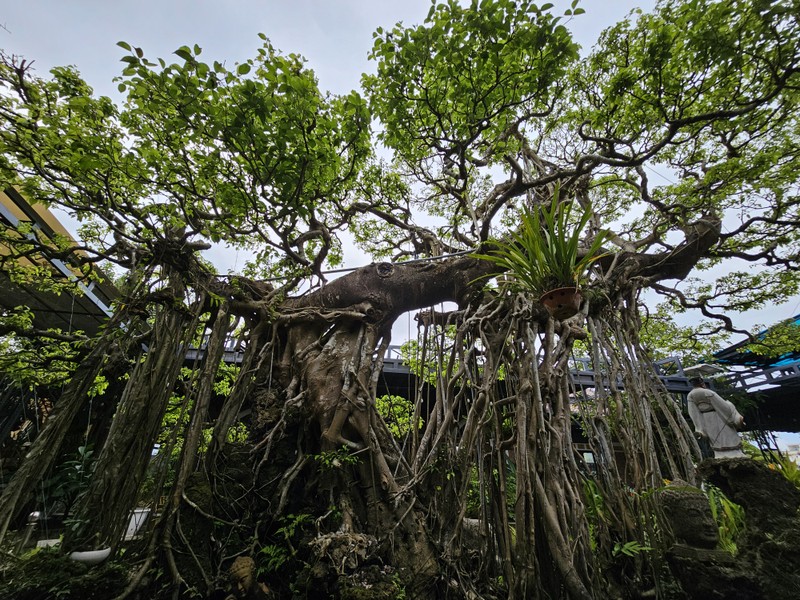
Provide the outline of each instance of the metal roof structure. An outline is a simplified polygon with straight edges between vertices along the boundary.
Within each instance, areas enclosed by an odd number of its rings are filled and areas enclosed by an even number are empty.
[[[719,351],[713,355],[715,362],[726,365],[753,366],[764,368],[780,367],[800,361],[800,347],[799,347],[776,358],[757,354],[747,348],[751,343],[748,339]],[[755,337],[761,340],[765,339],[768,333],[772,331],[778,326],[800,326],[800,314],[757,333]]]
[[[19,285],[11,280],[8,273],[0,270],[0,306],[10,310],[20,306],[28,306],[34,312],[34,325],[40,329],[56,328],[66,331],[82,331],[93,335],[111,314],[111,303],[119,294],[108,277],[98,267],[92,267],[97,280],[87,284],[79,282],[78,257],[64,260],[39,256],[36,263],[48,265],[56,277],[74,281],[81,294],[58,294],[38,289],[34,286]],[[74,241],[74,239],[53,214],[44,205],[29,203],[17,189],[10,187],[0,193],[0,226],[18,230],[21,223],[29,223],[33,232],[27,235],[33,239],[53,240],[59,237]],[[0,253],[9,251],[0,245]]]
[[[746,340],[730,346],[714,354],[714,362],[727,368],[727,372],[723,379],[732,390],[745,392],[758,401],[758,411],[764,429],[800,432],[800,346],[777,357],[757,354],[749,349],[750,341]],[[800,327],[800,314],[755,334],[757,339],[764,340],[770,332],[779,327]]]
[[[739,389],[750,390],[767,386],[792,387],[796,392],[800,386],[800,347],[784,353],[777,357],[758,354],[748,348],[751,344],[749,339],[730,346],[714,354],[714,362],[729,369],[725,378],[731,386]],[[774,326],[766,329],[755,335],[757,339],[764,340],[769,333],[778,327],[800,327],[800,314]]]

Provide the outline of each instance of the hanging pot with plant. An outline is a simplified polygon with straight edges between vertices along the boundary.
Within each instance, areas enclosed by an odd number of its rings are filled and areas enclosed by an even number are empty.
[[[561,320],[571,317],[579,311],[582,300],[580,286],[586,279],[590,266],[603,255],[601,246],[606,236],[604,231],[597,232],[588,248],[582,251],[580,245],[583,233],[592,215],[592,208],[588,205],[584,206],[580,215],[573,216],[572,211],[575,203],[568,199],[561,201],[557,186],[549,206],[533,209],[523,208],[520,226],[507,240],[496,240],[487,254],[475,254],[479,258],[491,261],[510,275],[507,281],[517,291],[526,291],[540,296],[540,301],[554,318]]]
[[[574,316],[580,309],[583,298],[580,288],[573,286],[551,289],[540,296],[540,302],[552,317],[558,320],[563,320]]]

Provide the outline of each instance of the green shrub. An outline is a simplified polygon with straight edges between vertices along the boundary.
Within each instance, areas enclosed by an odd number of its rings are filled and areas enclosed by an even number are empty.
[[[4,564],[0,576],[0,598],[7,600],[104,600],[118,596],[125,588],[128,582],[127,570],[121,565],[111,562],[91,567],[79,562],[74,561],[56,549],[43,548],[34,550],[23,558],[10,560]]]

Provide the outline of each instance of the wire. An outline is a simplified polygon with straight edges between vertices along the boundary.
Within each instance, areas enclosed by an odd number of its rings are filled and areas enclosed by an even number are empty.
[[[424,258],[412,259],[407,261],[393,262],[389,263],[393,265],[404,265],[427,262],[431,262],[464,255],[471,254],[475,250],[464,250],[454,253]],[[322,275],[345,273],[359,270],[370,265],[363,265],[356,267],[335,269],[319,272]],[[260,281],[283,281],[291,278],[287,276],[277,276],[275,277],[267,278]],[[235,274],[217,275],[221,278],[239,277]]]

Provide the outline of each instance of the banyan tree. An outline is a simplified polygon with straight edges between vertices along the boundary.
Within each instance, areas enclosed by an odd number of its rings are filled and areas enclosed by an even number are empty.
[[[79,250],[5,230],[3,268],[26,285],[57,285],[24,256],[71,253],[87,266],[75,279],[96,277],[95,262],[114,275],[120,295],[108,322],[97,335],[33,329],[25,310],[2,314],[5,375],[30,383],[50,360],[62,367],[53,411],[0,499],[0,536],[8,537],[25,522],[43,478],[76,454],[75,434],[90,425],[93,467],[75,500],[61,546],[66,551],[107,547],[132,570],[120,597],[224,597],[233,571],[243,597],[348,597],[369,585],[378,598],[603,598],[661,591],[669,531],[660,518],[656,491],[672,478],[694,483],[699,450],[677,400],[666,391],[653,370],[654,350],[704,344],[702,336],[734,328],[730,313],[781,301],[797,293],[798,24],[793,2],[663,0],[651,14],[635,14],[605,32],[589,54],[581,57],[560,15],[524,0],[435,4],[422,25],[377,30],[372,55],[377,71],[362,78],[362,91],[339,97],[323,93],[303,60],[264,43],[252,60],[232,66],[202,60],[200,47],[179,47],[176,62],[151,59],[123,41],[122,104],[95,95],[73,68],[59,68],[42,78],[24,58],[3,53],[0,68],[0,174],[29,199],[61,208],[81,222]],[[526,243],[567,243],[584,264],[576,312],[551,316],[523,269],[555,268]],[[378,394],[388,347],[401,343],[414,376],[403,393]],[[242,273],[219,274],[202,256],[215,243],[252,257]],[[573,358],[586,357],[602,385],[581,388],[568,376]],[[136,505],[154,508],[140,540],[123,541],[125,527]],[[357,247],[374,262],[339,274],[345,244]],[[693,308],[707,319],[697,328],[678,327],[668,317]],[[596,458],[591,470],[574,446],[579,440]],[[392,338],[396,323],[413,323],[404,339]],[[232,366],[224,361],[234,342],[241,360]],[[43,363],[19,361],[33,350]]]

